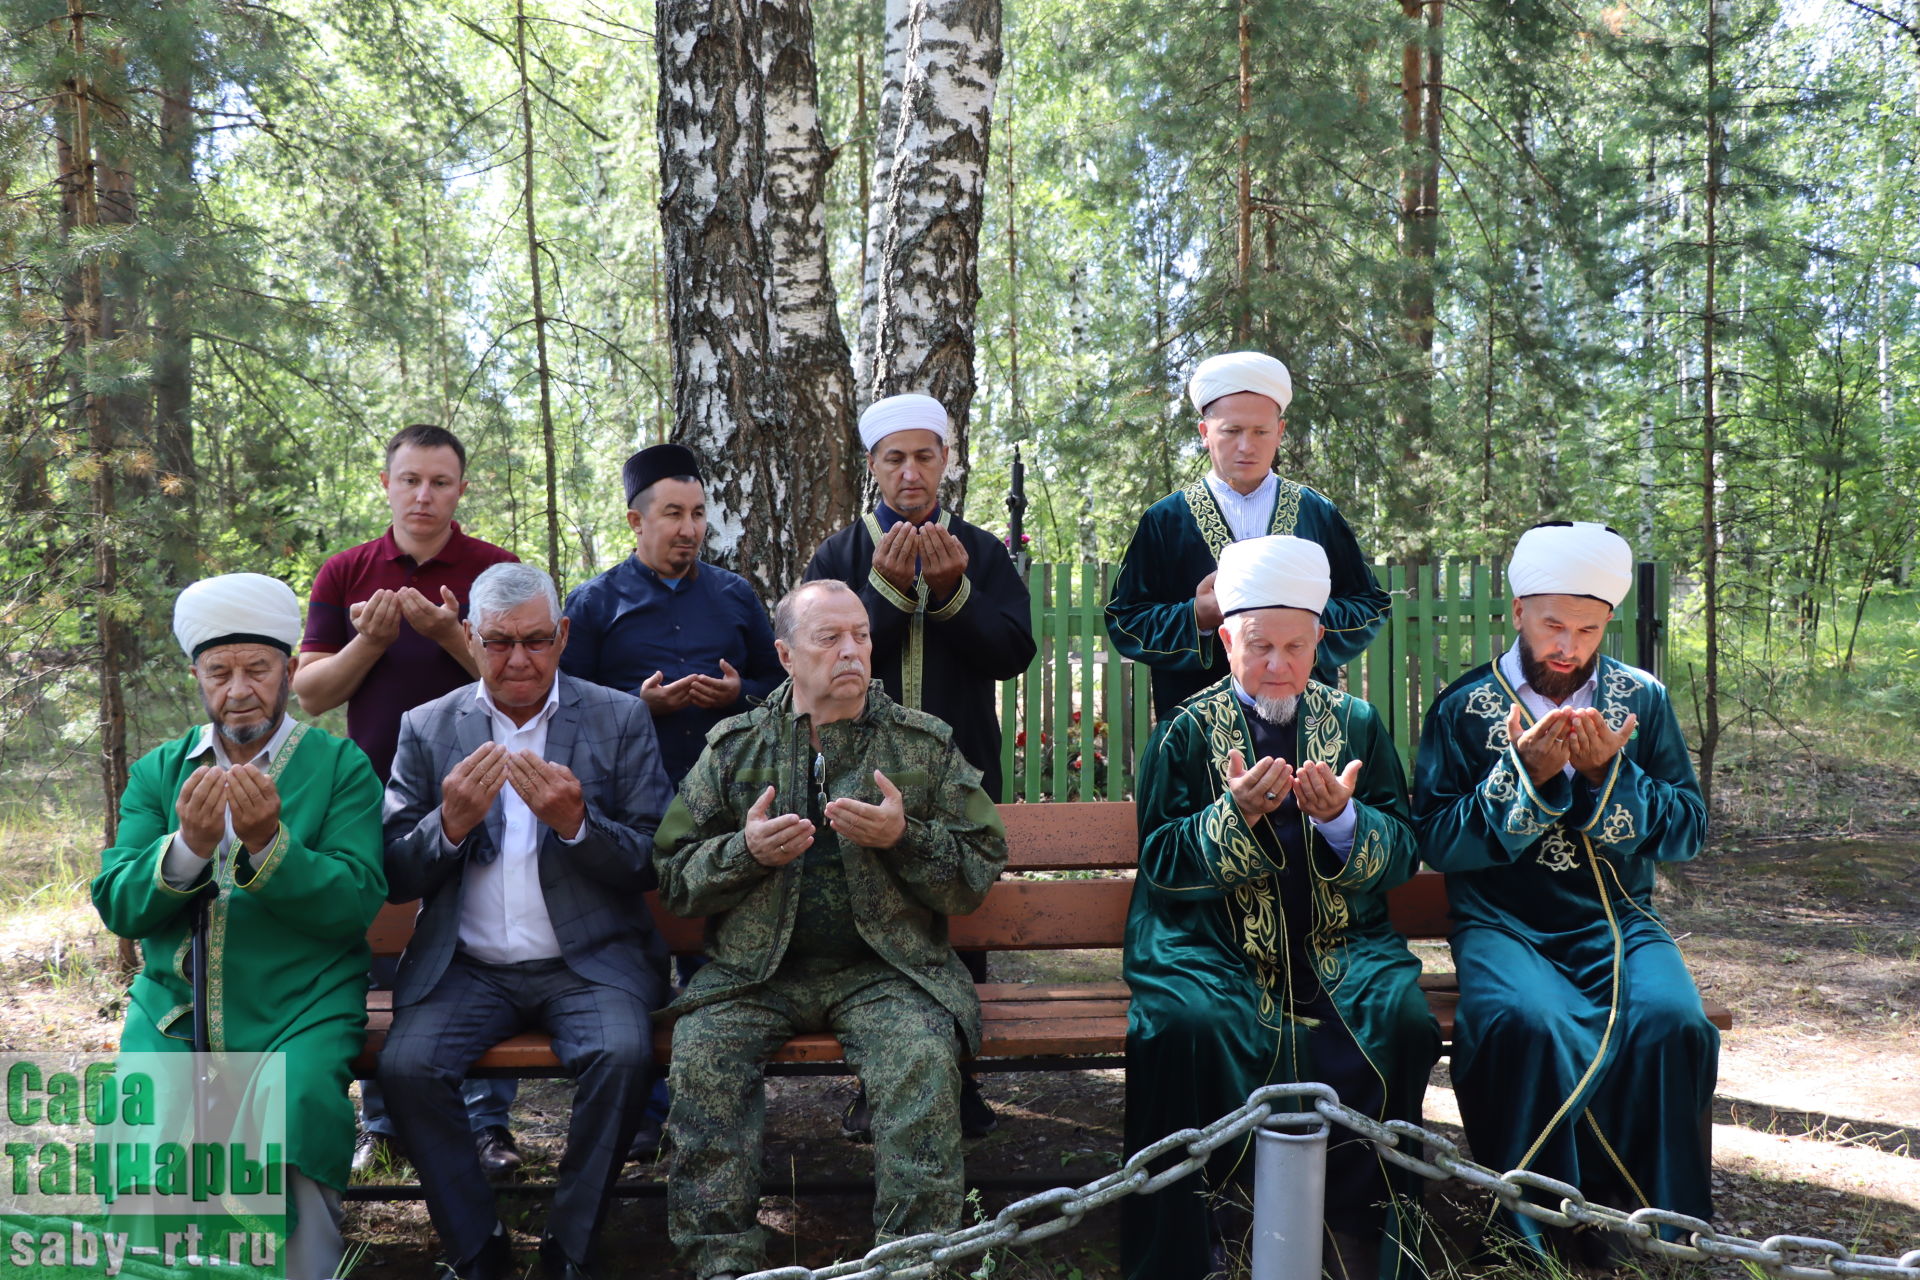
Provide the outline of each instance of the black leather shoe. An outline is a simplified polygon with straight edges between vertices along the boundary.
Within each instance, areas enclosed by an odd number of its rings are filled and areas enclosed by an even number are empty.
[[[842,1137],[857,1143],[868,1143],[872,1142],[871,1123],[871,1108],[864,1085],[860,1085],[855,1097],[843,1115],[841,1123]]]
[[[635,1133],[625,1158],[630,1162],[652,1163],[657,1159],[663,1139],[663,1125],[658,1117],[648,1117],[642,1120],[641,1128]]]
[[[997,1127],[997,1117],[982,1095],[976,1080],[971,1075],[963,1076],[959,1110],[963,1137],[967,1139],[978,1139],[986,1136]]]
[[[450,1264],[449,1268],[459,1280],[510,1280],[517,1275],[510,1238],[504,1231],[497,1228],[478,1253],[464,1263]]]
[[[541,1239],[539,1254],[542,1276],[547,1280],[593,1280],[583,1265],[570,1258],[556,1239],[549,1237]]]
[[[513,1136],[505,1126],[493,1125],[478,1131],[475,1136],[476,1150],[481,1167],[488,1176],[497,1176],[509,1173],[520,1167],[523,1160]]]

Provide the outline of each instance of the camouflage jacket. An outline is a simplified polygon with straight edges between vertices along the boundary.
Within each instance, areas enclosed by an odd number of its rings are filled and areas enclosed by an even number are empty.
[[[981,1016],[974,985],[948,943],[947,916],[975,911],[1007,861],[1003,827],[976,771],[952,744],[948,727],[935,717],[896,704],[873,680],[861,716],[819,727],[826,797],[881,802],[872,773],[880,769],[902,792],[908,828],[899,845],[883,851],[858,846],[824,826],[814,838],[837,843],[859,932],[873,951],[951,1010],[972,1052],[978,1049]],[[770,783],[776,789],[771,813],[805,813],[813,756],[811,720],[793,710],[790,681],[775,689],[762,706],[716,725],[655,836],[655,861],[665,908],[682,917],[707,916],[707,951],[714,961],[672,1007],[677,1014],[725,998],[769,978],[778,970],[793,934],[800,898],[801,859],[780,868],[765,868],[749,854],[743,832],[746,813]]]

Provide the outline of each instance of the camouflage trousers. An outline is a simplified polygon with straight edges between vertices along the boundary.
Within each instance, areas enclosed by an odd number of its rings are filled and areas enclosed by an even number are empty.
[[[828,1031],[836,1035],[871,1099],[875,1168],[874,1222],[878,1239],[960,1227],[963,1202],[963,1169],[958,1111],[960,1043],[952,1015],[916,984],[884,961],[825,962],[787,959],[771,980],[683,1015],[675,1025],[670,1073],[671,1108],[666,1128],[673,1147],[668,1189],[668,1234],[695,1277],[763,1269],[766,1234],[757,1221],[765,1108],[763,1062],[793,1034]],[[694,978],[728,982],[711,964]]]

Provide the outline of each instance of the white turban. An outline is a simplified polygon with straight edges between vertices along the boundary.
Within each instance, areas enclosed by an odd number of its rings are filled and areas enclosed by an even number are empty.
[[[1593,597],[1616,609],[1632,586],[1634,569],[1633,554],[1625,539],[1602,524],[1589,522],[1543,524],[1527,531],[1516,544],[1508,569],[1508,583],[1513,597],[1548,594]]]
[[[1224,616],[1257,609],[1280,607],[1301,609],[1317,614],[1323,613],[1330,594],[1330,568],[1325,549],[1317,542],[1288,535],[1272,535],[1229,543],[1220,554],[1214,590],[1217,604]]]
[[[863,448],[869,452],[886,436],[903,430],[926,430],[935,433],[944,445],[949,443],[951,429],[948,413],[939,400],[924,394],[900,394],[876,401],[863,412],[859,420],[859,432]]]
[[[1256,352],[1235,352],[1208,357],[1194,370],[1188,385],[1188,394],[1196,410],[1203,412],[1209,403],[1223,396],[1240,392],[1255,392],[1274,400],[1283,415],[1293,397],[1289,370],[1281,361],[1269,355]]]
[[[236,573],[198,581],[183,589],[176,600],[173,623],[175,637],[191,661],[205,650],[219,644],[250,643],[269,645],[290,654],[303,635],[299,602],[291,589],[278,579],[255,573]]]

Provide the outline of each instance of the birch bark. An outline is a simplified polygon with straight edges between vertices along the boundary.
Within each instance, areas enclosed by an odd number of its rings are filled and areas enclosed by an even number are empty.
[[[963,509],[967,471],[967,426],[974,385],[974,323],[979,294],[977,265],[987,166],[990,116],[1001,60],[1001,6],[998,0],[908,0],[908,26],[897,112],[886,181],[875,185],[877,208],[870,217],[885,223],[878,254],[869,255],[875,279],[871,357],[860,392],[864,400],[910,391],[930,394],[945,403],[954,423],[952,458],[943,500],[955,510]],[[882,92],[883,125],[888,104]]]
[[[708,464],[709,555],[748,577],[764,600],[776,598],[797,576],[812,548],[781,534],[790,490],[783,450],[792,443],[783,412],[786,399],[778,365],[768,358],[774,347],[766,271],[768,226],[763,131],[764,84],[759,61],[758,6],[751,0],[658,0],[656,34],[660,71],[657,129],[661,160],[663,237],[668,281],[667,330],[672,362],[674,440],[694,450]]]
[[[831,160],[820,126],[813,21],[808,0],[765,0],[760,4],[768,261],[773,304],[770,319],[774,356],[787,386],[792,435],[787,445],[789,498],[781,511],[809,548],[853,518],[861,495],[858,439],[854,429],[854,375],[829,265],[824,197]]]

